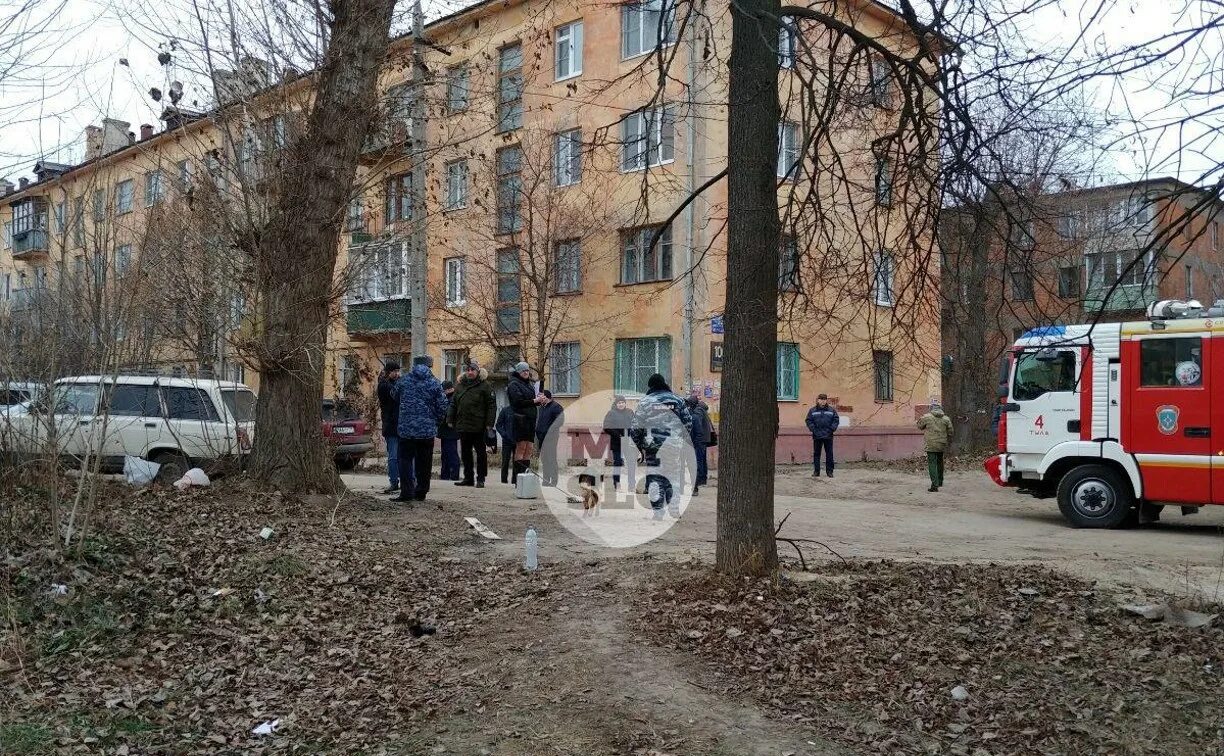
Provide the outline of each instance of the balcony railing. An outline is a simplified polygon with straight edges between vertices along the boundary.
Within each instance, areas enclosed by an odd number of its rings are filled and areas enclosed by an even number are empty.
[[[1106,312],[1142,310],[1159,297],[1155,285],[1148,283],[1142,284],[1119,285],[1110,292],[1110,286],[1094,285],[1089,287],[1084,297],[1083,304],[1086,312]]]
[[[37,228],[14,233],[12,241],[12,253],[15,259],[45,254],[49,251],[49,242],[46,230]]]

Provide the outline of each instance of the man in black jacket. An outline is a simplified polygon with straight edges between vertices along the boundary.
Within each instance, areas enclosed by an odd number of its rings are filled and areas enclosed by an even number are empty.
[[[398,448],[399,444],[398,427],[399,402],[392,394],[393,386],[400,376],[400,365],[394,361],[388,361],[378,378],[377,389],[380,409],[381,431],[386,446],[389,486],[383,493],[397,493],[400,489],[400,471],[398,461]],[[410,490],[414,488],[414,478],[412,469],[403,471]]]
[[[826,394],[820,393],[815,404],[808,412],[805,423],[812,436],[813,442],[813,462],[814,468],[813,477],[820,478],[821,456],[824,451],[827,476],[832,479],[834,471],[833,438],[840,425],[840,418],[836,410],[829,402]]]
[[[560,404],[553,400],[552,393],[544,389],[538,410],[536,430],[536,439],[539,450],[543,485],[554,486],[558,484],[558,472],[557,449],[561,429],[558,427],[557,432],[549,433],[556,426],[563,426],[563,410]]]
[[[461,445],[463,476],[455,485],[484,487],[488,464],[487,457],[488,436],[493,430],[496,419],[496,402],[492,389],[487,380],[487,372],[481,369],[477,362],[471,360],[453,395],[449,413],[449,422],[458,432]],[[473,459],[474,452],[476,457],[474,466]]]

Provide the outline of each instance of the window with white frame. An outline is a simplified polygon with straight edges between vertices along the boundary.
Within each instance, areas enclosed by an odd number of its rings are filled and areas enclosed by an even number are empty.
[[[891,205],[893,189],[893,172],[890,158],[885,155],[877,155],[875,169],[875,195],[877,204],[887,207]]]
[[[554,395],[578,395],[580,391],[580,346],[578,342],[554,343],[550,351],[548,381]]]
[[[499,59],[497,101],[497,122],[496,131],[500,133],[521,127],[523,111],[522,94],[523,96],[522,51],[521,45],[516,43],[501,49]]]
[[[799,397],[799,347],[797,343],[779,342],[777,346],[776,359],[776,382],[777,398],[782,401],[797,401]]]
[[[469,361],[469,353],[467,349],[444,349],[442,353],[442,373],[443,379],[454,383],[458,382]]]
[[[350,233],[361,232],[365,230],[364,207],[364,200],[360,197],[355,197],[350,200],[347,208],[345,230]]]
[[[3,225],[3,249],[11,249],[13,240],[12,221],[6,221]]]
[[[444,260],[444,270],[446,305],[450,307],[463,306],[466,301],[465,279],[466,275],[466,263],[464,257],[451,257]]]
[[[777,176],[784,178],[794,179],[797,173],[800,152],[799,135],[799,129],[797,124],[783,121],[778,128],[778,149]]]
[[[468,168],[466,160],[456,160],[446,164],[446,197],[445,210],[452,210],[466,208],[467,198]]]
[[[573,293],[581,290],[581,249],[579,240],[568,240],[556,243],[554,257],[554,292],[559,293]]]
[[[797,44],[797,31],[795,19],[789,17],[781,17],[779,25],[778,48],[778,59],[780,68],[791,69],[795,67]]]
[[[521,326],[521,269],[518,248],[506,248],[496,252],[497,277],[497,304],[495,314],[495,331],[500,334],[518,333]]]
[[[116,247],[115,254],[115,271],[118,276],[125,276],[131,265],[132,250],[130,244],[121,244]]]
[[[497,185],[496,190],[496,233],[501,234],[513,233],[521,230],[523,223],[521,208],[523,189],[523,182],[521,173],[522,161],[522,150],[518,145],[501,148],[496,154]]]
[[[66,228],[66,201],[61,201],[56,203],[54,212],[55,220],[55,229],[57,233],[63,233]]]
[[[583,57],[583,22],[579,20],[558,27],[555,31],[555,79],[559,81],[577,76],[582,73]]]
[[[625,117],[621,123],[622,158],[621,169],[626,172],[644,169],[649,166],[657,166],[674,161],[674,108],[670,105],[663,105],[634,112]]]
[[[651,241],[655,236],[658,226],[650,226],[622,232],[622,249],[621,284],[633,284],[653,281],[670,280],[672,276],[672,235],[670,226],[663,229],[652,249]]]
[[[413,178],[410,172],[388,178],[386,185],[386,207],[385,222],[389,224],[401,221],[407,221],[412,219],[413,209]]]
[[[1151,257],[1149,253],[1141,251],[1090,253],[1084,255],[1087,281],[1089,290],[1094,290],[1098,293],[1115,285],[1122,287],[1147,285],[1151,274]]]
[[[674,0],[643,0],[639,2],[629,2],[621,6],[621,34],[622,60],[645,54],[675,42],[676,38],[676,5]]]
[[[665,380],[670,380],[671,370],[671,340],[669,336],[648,338],[620,339],[615,340],[614,369],[614,391],[619,392],[644,394],[647,390],[649,377],[655,373],[661,374]]]
[[[1065,239],[1072,239],[1077,237],[1079,233],[1079,217],[1073,212],[1068,212],[1058,218],[1057,224],[1059,236]]]
[[[447,110],[452,113],[460,112],[467,109],[469,100],[470,77],[468,68],[466,64],[450,67],[447,72]]]
[[[191,165],[189,160],[182,160],[177,163],[178,180],[180,189],[185,189],[191,184]]]
[[[134,204],[134,182],[130,179],[119,182],[116,186],[116,210],[117,214],[124,214],[132,211]]]
[[[875,57],[868,57],[869,92],[871,104],[883,107],[889,105],[891,78],[891,72],[887,63]]]
[[[106,218],[106,197],[104,189],[95,189],[92,196],[92,218],[95,223],[100,223]]]
[[[579,183],[581,178],[582,160],[581,148],[582,150],[581,133],[579,129],[573,129],[556,133],[554,140],[554,179],[557,186],[569,186]]]
[[[876,305],[883,306],[892,306],[894,302],[894,289],[895,263],[890,252],[879,249],[873,257],[873,298]]]
[[[160,203],[164,195],[164,181],[162,172],[160,170],[150,172],[145,174],[145,207],[153,207]]]
[[[350,249],[350,302],[365,302],[404,298],[408,296],[408,243],[403,241],[386,243],[361,245]]]

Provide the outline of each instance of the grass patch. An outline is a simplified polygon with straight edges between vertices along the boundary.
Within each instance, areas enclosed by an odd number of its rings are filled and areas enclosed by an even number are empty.
[[[294,554],[279,554],[266,561],[266,568],[269,573],[285,577],[294,577],[302,575],[306,573],[308,568],[305,562]]]
[[[50,753],[53,739],[53,733],[49,728],[41,724],[21,723],[0,725],[0,753],[9,754],[31,754]]]

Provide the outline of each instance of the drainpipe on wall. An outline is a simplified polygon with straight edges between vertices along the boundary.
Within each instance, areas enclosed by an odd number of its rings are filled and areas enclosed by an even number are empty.
[[[694,381],[693,353],[695,305],[695,272],[693,268],[696,258],[696,232],[695,213],[697,200],[693,200],[686,209],[687,239],[685,250],[685,299],[683,311],[682,342],[684,357],[684,373],[686,385],[691,389]],[[696,172],[697,121],[696,116],[696,86],[697,70],[696,59],[698,51],[697,23],[689,23],[687,72],[688,142],[689,154],[686,193],[689,197],[697,187]],[[693,16],[697,16],[694,8]]]

